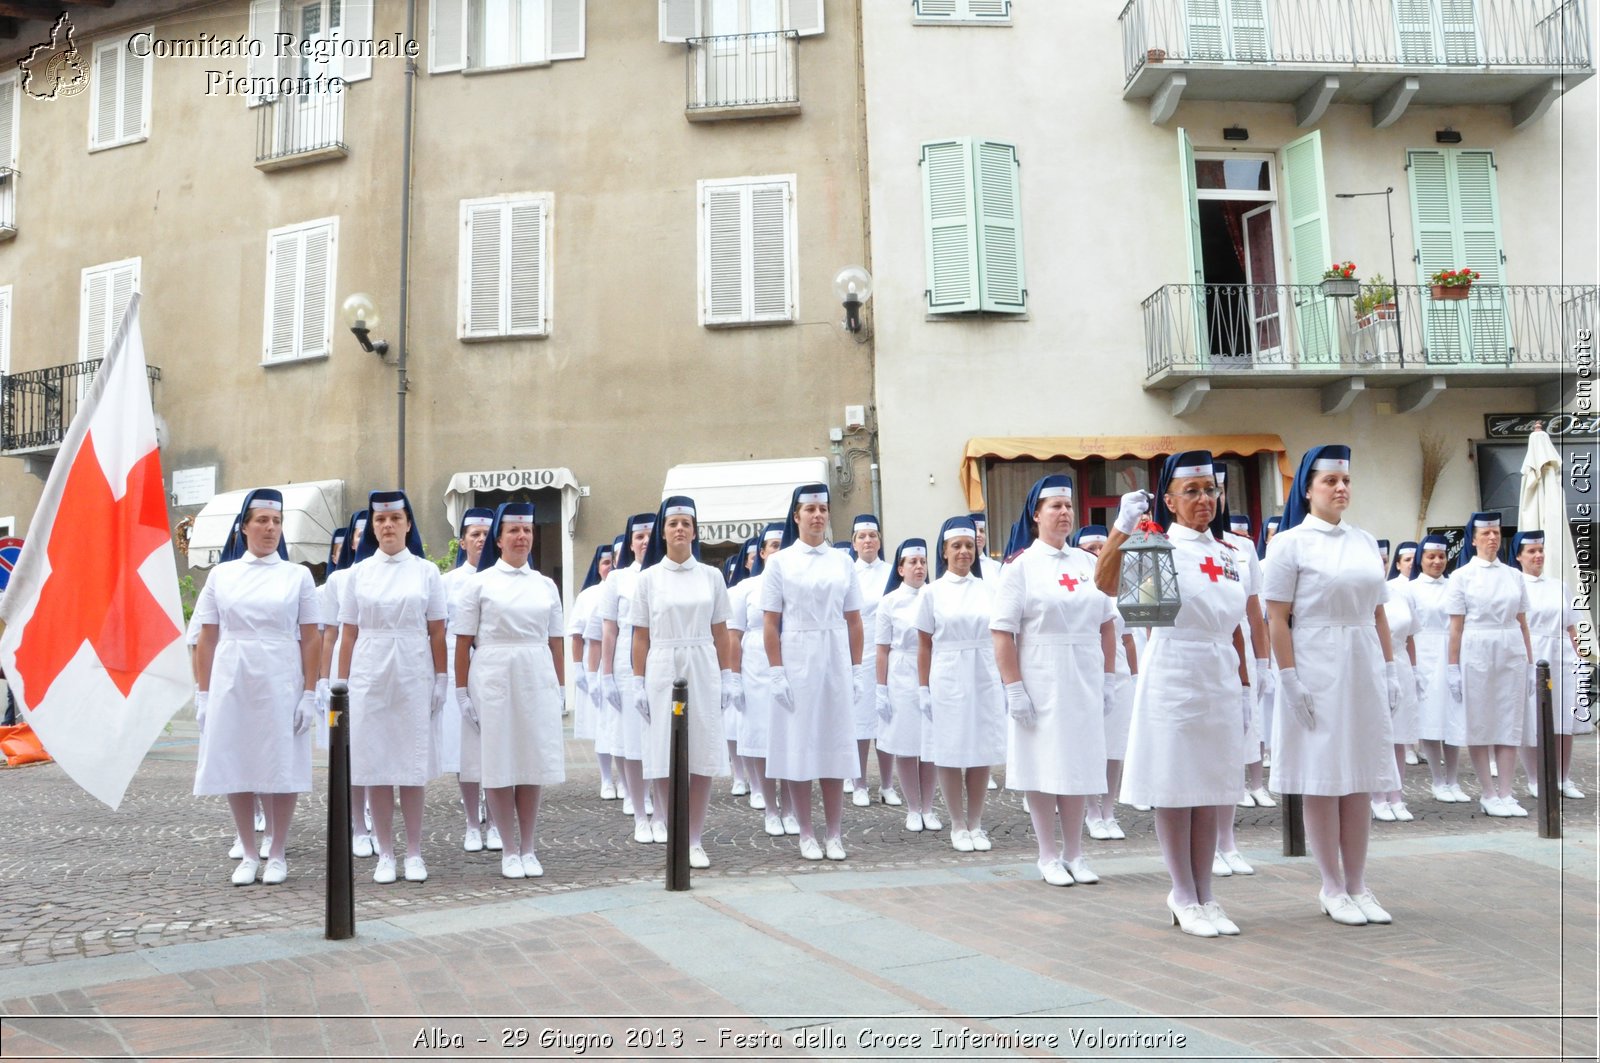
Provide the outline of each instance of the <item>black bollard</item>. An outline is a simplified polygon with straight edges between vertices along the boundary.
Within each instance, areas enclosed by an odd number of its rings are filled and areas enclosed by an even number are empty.
[[[687,681],[680,678],[674,682],[672,692],[671,747],[669,787],[668,833],[666,887],[668,891],[685,891],[691,888],[689,858],[689,808]]]
[[[332,940],[346,940],[355,936],[353,884],[349,742],[348,686],[342,681],[333,683],[328,712],[330,729],[325,937]]]
[[[1546,660],[1538,660],[1535,667],[1539,754],[1538,833],[1541,838],[1558,838],[1562,837],[1561,818],[1561,794],[1558,789],[1557,745],[1553,713],[1554,709],[1551,685],[1550,663]]]
[[[1286,856],[1306,856],[1307,852],[1303,816],[1303,803],[1301,794],[1281,794],[1280,806],[1283,818],[1282,831],[1282,853]]]

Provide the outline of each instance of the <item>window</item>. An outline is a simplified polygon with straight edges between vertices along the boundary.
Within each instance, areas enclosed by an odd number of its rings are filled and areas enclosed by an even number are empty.
[[[800,36],[821,34],[824,29],[823,0],[659,0],[659,38],[664,43],[680,43],[698,37],[774,31],[793,31]]]
[[[140,291],[140,258],[135,258],[83,269],[81,277],[79,362],[103,360],[134,292]],[[85,388],[88,378],[84,376]]]
[[[263,364],[324,357],[330,353],[337,256],[338,218],[328,218],[272,230],[268,234],[263,352]]]
[[[17,176],[17,132],[20,116],[19,74],[0,76],[0,240],[15,235],[17,222],[15,203]]]
[[[152,57],[135,55],[128,47],[131,35],[94,44],[90,98],[89,150],[98,151],[148,139],[152,66]],[[154,35],[151,27],[137,32]]]
[[[927,279],[926,300],[929,313],[948,314],[980,311],[1013,314],[1025,313],[1027,293],[1023,265],[1018,158],[1013,144],[967,137],[925,142],[920,153],[924,197]]]
[[[1433,274],[1448,269],[1469,268],[1479,273],[1468,299],[1459,303],[1425,300],[1423,310],[1427,361],[1439,363],[1485,362],[1503,363],[1509,360],[1508,311],[1504,299],[1504,274],[1495,161],[1492,152],[1464,149],[1426,149],[1407,153],[1419,285],[1428,288]]]
[[[347,83],[371,78],[373,61],[370,55],[341,56],[337,54],[318,59],[315,55],[281,54],[292,50],[282,47],[278,34],[288,34],[294,41],[293,51],[307,43],[318,49],[338,52],[337,41],[370,41],[373,36],[373,0],[250,0],[249,29],[252,49],[247,63],[251,79],[307,78],[306,92],[315,91],[314,78],[325,79],[321,91],[327,91],[326,79],[337,78]],[[272,90],[247,97],[250,107],[278,96],[276,85]]]
[[[795,175],[699,181],[699,205],[700,323],[708,327],[791,322],[797,318],[795,204]]]
[[[489,70],[584,58],[586,30],[586,0],[430,0],[429,71],[433,73],[468,70]]]
[[[1270,36],[1268,29],[1268,4],[1263,0],[1185,0],[1189,60],[1207,61],[1266,61],[1271,59]]]
[[[464,340],[548,336],[550,309],[549,247],[551,195],[521,195],[461,201],[461,218],[459,320],[458,336]]]
[[[913,23],[920,24],[1011,25],[1011,0],[913,0]]]

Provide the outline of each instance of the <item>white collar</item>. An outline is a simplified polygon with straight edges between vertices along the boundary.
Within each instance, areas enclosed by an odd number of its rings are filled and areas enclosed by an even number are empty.
[[[1168,539],[1175,540],[1196,542],[1205,541],[1216,542],[1208,529],[1198,531],[1181,524],[1175,521],[1166,532]]]
[[[394,554],[389,554],[380,549],[375,551],[373,557],[380,559],[385,563],[396,564],[401,562],[406,558],[411,556],[408,549],[403,548]]]
[[[1041,538],[1036,538],[1032,545],[1037,548],[1042,552],[1049,556],[1058,558],[1066,556],[1069,547],[1064,542],[1063,546],[1058,548],[1051,545]]]
[[[958,576],[952,571],[947,571],[939,580],[960,584],[963,584],[972,581],[975,577],[970,573],[964,576]]]
[[[1487,561],[1475,555],[1469,559],[1466,567],[1475,567],[1486,568],[1498,566],[1502,563],[1497,558]]]
[[[794,545],[802,551],[815,555],[824,553],[834,549],[833,545],[825,540],[819,545],[813,546],[801,540],[797,539]]]
[[[493,568],[497,571],[516,574],[527,574],[531,572],[531,568],[526,564],[522,566],[513,566],[502,557],[497,559]]]
[[[663,557],[659,563],[669,571],[685,571],[691,569],[697,564],[692,555],[682,563],[673,561],[670,557]]]
[[[250,564],[267,565],[275,564],[282,560],[275,550],[264,556],[258,556],[252,553],[247,550],[240,559]]]
[[[1308,513],[1302,521],[1303,525],[1325,533],[1341,534],[1345,531],[1345,526],[1342,520],[1337,523],[1331,523]]]

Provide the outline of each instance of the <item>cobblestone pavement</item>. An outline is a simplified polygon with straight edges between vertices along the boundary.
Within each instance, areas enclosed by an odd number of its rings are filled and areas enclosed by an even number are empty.
[[[106,955],[292,927],[321,926],[324,912],[325,770],[317,768],[314,792],[301,800],[288,850],[290,878],[283,886],[230,886],[232,826],[222,800],[191,796],[195,747],[191,722],[180,720],[146,759],[119,811],[113,813],[81,791],[53,764],[0,771],[0,968]],[[662,880],[666,847],[635,843],[619,802],[598,799],[598,772],[588,744],[569,740],[568,783],[547,789],[540,816],[539,850],[546,877],[515,882],[499,877],[499,853],[463,853],[459,796],[452,779],[437,780],[428,790],[424,847],[430,877],[426,883],[379,886],[370,881],[371,861],[357,860],[357,921],[452,909],[595,887]],[[768,838],[760,815],[719,783],[704,837],[713,868],[695,873],[696,880],[806,875],[843,870],[987,867],[1031,877],[1036,845],[1018,794],[991,790],[984,820],[995,845],[991,853],[958,854],[949,847],[949,827],[935,834],[904,831],[904,810],[875,802],[870,808],[845,807],[846,864],[811,864],[799,859],[794,838]],[[1392,841],[1438,834],[1535,833],[1536,820],[1485,818],[1474,804],[1442,804],[1431,799],[1426,766],[1408,768],[1406,797],[1417,819],[1409,824],[1373,824],[1373,854],[1376,859]],[[1090,861],[1156,852],[1152,816],[1123,806],[1118,816],[1129,837],[1121,842],[1084,841]],[[1238,809],[1238,841],[1246,857],[1280,852],[1280,810]],[[1594,737],[1578,738],[1573,774],[1586,793],[1596,793]],[[1564,802],[1567,834],[1594,836],[1596,800]],[[1468,768],[1463,787],[1476,793]]]

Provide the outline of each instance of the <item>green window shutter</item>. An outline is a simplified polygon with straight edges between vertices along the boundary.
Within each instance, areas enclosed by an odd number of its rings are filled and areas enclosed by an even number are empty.
[[[978,274],[980,281],[980,306],[981,310],[1005,313],[1022,313],[1026,311],[1026,290],[1023,261],[1022,222],[1019,191],[1019,164],[1015,144],[980,140],[974,143],[978,242]]]
[[[1191,324],[1192,338],[1197,364],[1204,366],[1209,363],[1210,343],[1207,328],[1206,299],[1204,284],[1202,244],[1193,145],[1184,128],[1177,129],[1180,161],[1180,188],[1183,199],[1184,220],[1186,229],[1185,249],[1188,270],[1183,282],[1189,286],[1189,304],[1186,309]]]
[[[953,138],[922,143],[920,162],[924,197],[927,281],[926,295],[928,312],[952,313],[980,310],[978,251],[971,138]]]
[[[1284,209],[1288,224],[1291,264],[1289,273],[1294,285],[1317,286],[1331,261],[1320,131],[1315,131],[1290,143],[1282,149],[1285,201]],[[1331,301],[1304,291],[1297,298],[1296,320],[1300,336],[1300,357],[1308,361],[1324,361],[1338,356],[1333,340],[1335,334],[1335,307]]]
[[[1444,150],[1414,150],[1407,154],[1419,285],[1428,286],[1434,273],[1464,265],[1457,226],[1458,210],[1453,189],[1452,158]],[[1428,363],[1453,364],[1463,360],[1468,350],[1460,304],[1422,299],[1424,353]]]
[[[1479,63],[1479,38],[1476,19],[1477,0],[1439,0],[1444,61],[1451,64],[1475,65]]]
[[[1229,15],[1232,59],[1244,61],[1265,61],[1271,59],[1271,50],[1266,0],[1229,0]]]
[[[1399,60],[1403,63],[1437,63],[1433,14],[1433,0],[1394,0],[1394,7],[1398,42]]]
[[[1204,61],[1220,61],[1227,58],[1227,48],[1222,6],[1225,0],[1185,0],[1186,12],[1188,59]]]
[[[1510,358],[1507,324],[1508,316],[1504,301],[1504,277],[1495,167],[1492,152],[1454,149],[1446,156],[1450,164],[1461,265],[1480,273],[1466,304],[1467,349],[1473,362],[1503,363]]]

